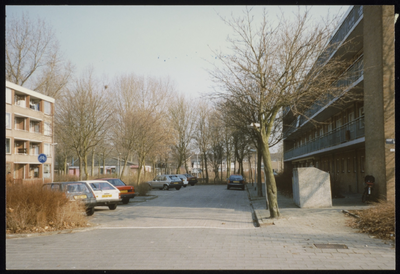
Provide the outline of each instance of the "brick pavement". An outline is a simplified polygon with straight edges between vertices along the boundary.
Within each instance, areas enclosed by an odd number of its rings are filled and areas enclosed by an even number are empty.
[[[243,203],[243,196],[247,196],[247,192],[237,191],[226,191],[220,186],[197,186],[199,191],[187,189],[182,192],[182,198],[191,193],[199,195],[212,189],[208,202],[209,207],[198,207],[199,211],[191,211],[186,217],[209,208],[210,223],[193,221],[190,225],[181,226],[184,216],[177,215],[170,219],[157,215],[148,217],[148,227],[138,227],[141,218],[132,221],[131,227],[120,227],[117,219],[101,224],[97,228],[80,232],[65,233],[40,237],[12,239],[6,239],[6,269],[87,269],[110,270],[116,269],[145,270],[210,270],[221,269],[225,270],[238,269],[268,270],[281,269],[366,269],[370,270],[395,269],[395,251],[393,247],[377,239],[372,239],[367,235],[358,233],[344,224],[345,218],[339,208],[327,209],[320,209],[308,212],[290,205],[290,199],[286,201],[288,205],[280,198],[282,217],[275,224],[256,228],[251,224],[251,206]],[[143,203],[129,204],[135,215],[148,207],[147,213],[156,214],[151,209],[167,203],[164,195],[176,195],[172,192],[160,192],[158,198]],[[338,243],[347,245],[349,249],[321,249],[314,247],[314,243]],[[222,219],[230,220],[228,229],[218,222]],[[252,200],[253,207],[261,206],[262,201]],[[237,205],[229,204],[227,197],[232,197]],[[109,211],[100,211],[95,213],[107,215]],[[130,212],[128,207],[121,207],[122,211]],[[242,218],[235,219],[235,210]],[[180,206],[185,206],[183,199]],[[172,208],[168,214],[174,213]],[[214,210],[217,206],[222,210]],[[257,208],[262,212],[262,206]],[[154,224],[163,226],[157,228]]]

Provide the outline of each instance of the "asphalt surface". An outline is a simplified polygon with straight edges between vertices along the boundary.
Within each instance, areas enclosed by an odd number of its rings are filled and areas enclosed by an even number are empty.
[[[346,218],[339,208],[308,210],[299,209],[290,204],[290,199],[278,196],[282,217],[271,223],[268,219],[264,200],[255,196],[254,188],[250,187],[245,191],[232,189],[228,190],[223,185],[198,185],[177,190],[162,191],[154,189],[147,198],[137,197],[127,205],[120,205],[113,211],[98,206],[94,215],[88,219],[96,226],[86,229],[65,231],[59,234],[32,235],[20,235],[6,239],[6,269],[81,270],[95,269],[100,270],[234,270],[248,269],[259,270],[290,269],[395,269],[395,250],[391,244],[362,234],[344,225]],[[313,244],[329,244],[346,245],[347,249],[318,248]],[[261,227],[255,227],[252,216],[258,216]]]

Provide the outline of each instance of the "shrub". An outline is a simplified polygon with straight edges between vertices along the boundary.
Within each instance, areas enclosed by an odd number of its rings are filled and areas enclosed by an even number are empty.
[[[74,175],[66,174],[57,174],[55,175],[54,176],[54,182],[64,182],[77,181],[79,180],[78,176]]]
[[[139,185],[135,187],[135,191],[138,195],[139,196],[146,196],[147,194],[150,190],[150,186],[146,183],[140,183]]]
[[[371,234],[377,237],[382,239],[386,239],[395,240],[395,207],[393,201],[380,201],[376,203],[373,203],[373,207],[363,210],[356,210],[351,212],[359,216],[359,218],[350,220],[349,225],[353,228],[358,228],[361,232]]]
[[[87,226],[87,218],[84,213],[84,207],[80,203],[70,202],[62,192],[55,192],[42,188],[42,184],[8,184],[6,190],[6,228],[8,233],[38,232],[83,226]]]

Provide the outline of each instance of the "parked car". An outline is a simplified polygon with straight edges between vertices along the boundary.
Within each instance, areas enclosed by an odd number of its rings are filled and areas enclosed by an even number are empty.
[[[181,174],[176,174],[174,175],[181,179],[183,183],[183,187],[186,187],[188,184],[189,183],[187,177],[185,175]]]
[[[113,185],[106,181],[98,180],[90,180],[86,181],[81,181],[87,184],[93,192],[95,196],[96,200],[96,206],[108,206],[110,210],[115,210],[117,207],[118,201],[119,203],[122,199],[120,197],[120,191],[114,186]]]
[[[107,181],[116,187],[120,192],[120,196],[123,204],[129,204],[129,199],[133,198],[132,199],[136,196],[135,192],[135,188],[133,186],[129,186],[124,183],[121,179],[115,178],[101,178],[97,180],[103,180]]]
[[[237,187],[242,188],[243,191],[245,188],[245,178],[241,175],[237,174],[233,174],[232,176],[231,174],[227,181],[227,189],[230,189],[232,187]]]
[[[186,176],[190,185],[193,186],[198,182],[198,180],[196,176],[189,174],[182,174]]]
[[[88,217],[94,214],[94,208],[96,204],[96,199],[94,194],[91,190],[85,183],[79,182],[54,182],[52,183],[47,183],[42,186],[43,188],[48,189],[54,191],[60,191],[65,193],[67,198],[71,201],[78,201],[83,203],[85,207],[85,210]]]
[[[157,188],[165,190],[169,190],[170,188],[174,188],[178,191],[183,185],[183,184],[182,180],[174,175],[166,174],[168,175],[158,175],[151,181],[147,182],[151,187],[152,188]]]

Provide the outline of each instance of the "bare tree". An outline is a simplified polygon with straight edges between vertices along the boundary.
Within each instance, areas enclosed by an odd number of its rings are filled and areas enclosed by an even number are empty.
[[[188,149],[190,144],[193,138],[195,123],[195,109],[188,99],[183,94],[176,96],[169,106],[169,117],[170,123],[175,131],[175,136],[176,138],[174,142],[173,148],[176,152],[177,164],[176,173],[179,174],[180,167],[184,164],[187,171],[187,167]]]
[[[202,168],[206,173],[206,183],[210,182],[209,181],[208,170],[207,157],[207,153],[209,150],[211,145],[210,118],[211,107],[206,101],[202,101],[197,105],[198,111],[197,116],[196,129],[194,139],[196,144],[200,151],[202,155],[202,159],[204,162],[204,168]]]
[[[139,184],[141,176],[142,169],[145,165],[145,161],[147,157],[152,155],[152,151],[166,144],[171,144],[171,140],[172,132],[168,122],[167,115],[168,98],[170,97],[174,88],[172,83],[167,79],[160,79],[140,77],[133,74],[118,77],[115,82],[114,88],[116,99],[115,113],[113,121],[114,142],[118,151],[123,155],[124,163],[123,171],[128,160],[133,153],[138,159],[138,167],[137,181]]]
[[[329,94],[331,95],[338,90],[332,83],[337,80],[344,65],[339,57],[330,59],[329,66],[323,62],[315,62],[322,55],[335,25],[329,20],[325,22],[312,22],[310,16],[309,9],[302,10],[299,8],[298,12],[287,21],[283,12],[277,25],[273,24],[265,9],[258,27],[254,26],[251,10],[246,9],[243,18],[233,18],[229,20],[223,20],[233,29],[233,37],[227,39],[231,46],[232,54],[217,53],[220,62],[223,67],[215,67],[211,74],[215,81],[221,85],[223,91],[217,93],[216,96],[226,98],[239,109],[247,108],[249,113],[254,114],[253,129],[257,134],[261,144],[267,188],[270,217],[275,218],[280,215],[278,206],[276,182],[272,171],[269,144],[270,138],[279,112],[286,107],[290,107],[295,115],[305,115],[305,110],[314,101]]]
[[[83,163],[84,165],[86,178],[88,178],[87,165],[87,158],[89,151],[101,141],[107,130],[108,122],[112,112],[110,101],[112,97],[98,86],[98,82],[93,76],[93,70],[88,70],[81,78],[77,80],[72,88],[67,90],[65,95],[59,99],[60,103],[55,118],[56,127],[61,134],[57,136],[68,146],[74,149],[79,159],[80,172],[79,179],[82,180]]]
[[[73,70],[71,63],[64,60],[60,52],[60,48],[53,29],[44,21],[39,18],[37,21],[31,20],[27,14],[23,14],[21,18],[11,17],[7,17],[6,32],[6,80],[22,86],[27,86],[31,89],[35,90],[51,97],[57,98],[59,92],[64,89],[71,78]]]

